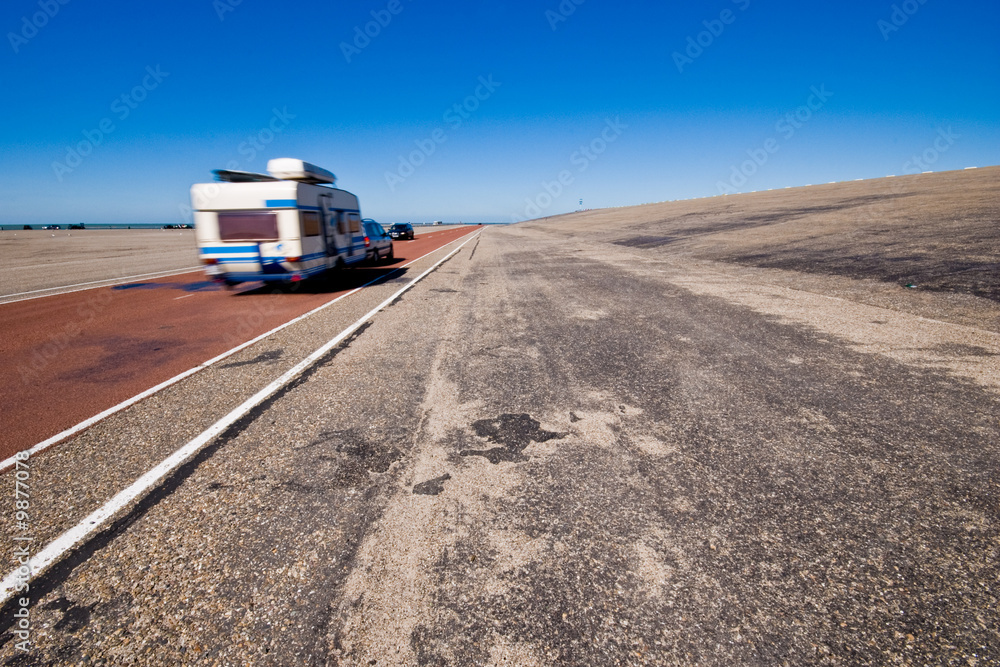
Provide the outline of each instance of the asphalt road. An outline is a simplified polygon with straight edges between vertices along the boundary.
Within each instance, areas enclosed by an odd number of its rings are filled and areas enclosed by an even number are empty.
[[[199,267],[198,255],[193,230],[134,229],[128,230],[72,230],[46,231],[37,229],[24,231],[0,230],[0,257],[4,257],[0,269],[0,303],[37,295],[63,291],[66,285],[84,283],[83,287],[94,287],[96,283],[117,283],[139,274],[148,279],[158,274],[175,273],[180,269],[193,269]]]
[[[769,665],[1000,664],[998,473],[998,303],[968,288],[922,291],[882,279],[716,258],[720,246],[623,243],[656,224],[655,214],[624,210],[603,221],[605,237],[587,233],[590,215],[486,230],[322,359],[314,368],[221,435],[176,474],[32,585],[31,652],[21,655],[9,633],[0,651],[7,664],[514,665]],[[45,544],[304,355],[319,346],[431,264],[429,259],[400,277],[375,285],[241,353],[231,364],[211,368],[31,460],[33,537]],[[801,207],[812,198],[858,196],[787,190],[787,206]],[[751,212],[782,204],[729,198]],[[816,235],[819,223],[805,214],[796,222]],[[709,210],[683,224],[714,224]],[[661,237],[675,223],[660,213]],[[801,229],[784,219],[782,235]],[[726,252],[744,252],[731,238]]]
[[[381,277],[473,230],[474,226],[421,232],[412,240],[394,242],[395,261],[352,268],[326,280],[287,286],[246,283],[233,293],[207,279],[203,271],[133,281],[112,286],[78,291],[72,286],[64,293],[0,304],[0,411],[4,416],[5,435],[0,445],[0,460],[40,442],[344,294]],[[88,256],[101,239],[131,244],[133,252],[160,257],[162,238],[141,231],[130,240],[128,231],[85,241],[73,247],[73,252]],[[86,278],[99,281],[122,269],[118,263],[107,261]],[[29,257],[44,255],[48,240],[44,237],[27,247]],[[50,280],[51,275],[43,273],[38,280]]]

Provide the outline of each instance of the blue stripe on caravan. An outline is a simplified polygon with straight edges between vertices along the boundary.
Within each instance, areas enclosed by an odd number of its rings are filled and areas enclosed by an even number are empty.
[[[277,199],[275,200],[265,200],[265,206],[270,208],[273,207],[290,207],[295,208],[297,205],[297,199]]]
[[[321,208],[314,206],[300,205],[297,207],[301,210],[319,211],[320,209]]]
[[[229,253],[240,253],[245,254],[254,253],[258,253],[258,247],[255,245],[249,245],[247,246],[235,246],[213,247],[204,247],[200,249],[202,254]]]

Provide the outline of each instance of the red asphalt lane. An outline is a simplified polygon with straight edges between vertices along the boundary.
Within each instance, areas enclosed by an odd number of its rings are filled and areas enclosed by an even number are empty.
[[[13,455],[282,324],[479,228],[464,228],[419,234],[413,241],[394,241],[396,259],[390,264],[347,269],[327,288],[311,285],[276,293],[273,285],[249,284],[234,292],[224,290],[199,271],[152,280],[55,295],[0,305],[0,460]]]

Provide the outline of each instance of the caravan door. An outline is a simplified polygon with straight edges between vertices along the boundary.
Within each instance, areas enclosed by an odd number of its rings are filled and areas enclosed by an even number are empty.
[[[324,237],[326,248],[326,255],[334,261],[329,262],[329,266],[336,266],[339,260],[343,261],[344,255],[350,251],[351,243],[350,236],[344,233],[347,227],[346,214],[333,207],[331,194],[321,194],[320,199],[323,221]]]

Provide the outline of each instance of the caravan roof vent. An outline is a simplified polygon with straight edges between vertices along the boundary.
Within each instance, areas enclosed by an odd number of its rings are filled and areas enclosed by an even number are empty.
[[[275,178],[283,180],[291,180],[314,184],[333,184],[337,181],[335,175],[320,167],[298,159],[288,158],[277,158],[268,161],[267,171]]]

